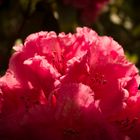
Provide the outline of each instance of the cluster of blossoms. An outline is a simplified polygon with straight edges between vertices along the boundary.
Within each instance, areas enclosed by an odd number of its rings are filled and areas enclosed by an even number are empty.
[[[90,23],[94,22],[96,18],[103,8],[109,1],[110,0],[63,0],[64,4],[73,6],[75,8],[79,11],[81,20],[85,23]]]
[[[104,36],[98,36],[98,34],[91,29],[85,27],[83,28],[77,28],[77,32],[74,34],[68,33],[70,34],[61,33],[57,36],[55,32],[39,32],[28,36],[23,45],[14,46],[15,53],[12,56],[9,63],[9,67],[4,76],[0,77],[0,139],[3,140],[55,140],[136,140],[140,139],[140,93],[138,89],[140,80],[138,73],[138,69],[130,62],[126,59],[122,47],[110,37]]]

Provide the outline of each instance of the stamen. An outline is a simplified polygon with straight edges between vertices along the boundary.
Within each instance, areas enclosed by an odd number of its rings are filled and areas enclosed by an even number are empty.
[[[52,50],[52,60],[53,66],[57,68],[57,71],[58,69],[60,73],[63,74],[64,70],[64,63],[65,59],[63,53],[62,52],[58,52],[54,50]]]
[[[104,75],[100,73],[96,73],[93,78],[89,78],[91,79],[93,84],[96,85],[105,85],[107,82],[107,80],[106,80]]]
[[[131,120],[128,118],[121,120],[116,121],[116,122],[123,131],[128,131],[132,130],[135,126],[138,120],[138,118],[136,117]]]
[[[68,129],[64,129],[64,135],[67,136],[78,136],[79,134],[80,133],[72,128],[66,128]]]

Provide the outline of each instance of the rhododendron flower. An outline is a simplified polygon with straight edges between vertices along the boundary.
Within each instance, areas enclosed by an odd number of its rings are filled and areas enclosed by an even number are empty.
[[[29,139],[40,140],[103,140],[105,139],[110,140],[135,140],[140,139],[140,115],[139,111],[140,105],[140,93],[138,89],[140,81],[140,77],[138,74],[138,70],[135,65],[128,61],[126,58],[122,47],[110,37],[104,36],[100,36],[94,31],[86,27],[82,28],[78,27],[75,34],[68,33],[70,34],[61,33],[57,36],[55,32],[40,32],[32,34],[27,37],[23,45],[14,46],[13,48],[15,51],[10,60],[9,67],[4,76],[0,77],[0,138],[3,140],[13,140],[17,139],[24,140],[31,140]]]
[[[99,14],[103,8],[109,1],[110,0],[63,0],[64,4],[73,6],[75,8],[80,12],[80,16],[81,20],[85,23],[90,23],[94,22]]]

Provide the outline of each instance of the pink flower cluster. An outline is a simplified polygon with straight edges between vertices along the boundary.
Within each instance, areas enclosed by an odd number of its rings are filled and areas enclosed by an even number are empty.
[[[61,33],[57,36],[55,32],[39,32],[28,36],[23,45],[14,46],[15,53],[12,56],[9,63],[9,68],[6,72],[5,75],[0,78],[0,139],[3,140],[84,140],[136,140],[140,139],[140,93],[138,89],[140,80],[138,73],[138,69],[130,62],[126,58],[122,47],[110,37],[104,36],[100,36],[94,31],[86,27],[82,28],[78,27],[75,34],[68,33],[70,34]]]
[[[81,20],[85,23],[89,23],[87,24],[94,22],[97,17],[103,8],[109,1],[110,0],[63,0],[64,4],[73,6],[75,8],[79,11]]]

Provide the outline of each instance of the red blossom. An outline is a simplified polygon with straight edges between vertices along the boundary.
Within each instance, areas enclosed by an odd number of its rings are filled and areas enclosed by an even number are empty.
[[[85,27],[83,28],[77,28],[77,32],[74,34],[68,33],[70,34],[61,33],[57,36],[55,32],[40,32],[28,36],[23,45],[14,46],[15,52],[12,56],[9,63],[9,67],[4,76],[0,77],[0,137],[3,140],[12,140],[16,139],[25,140],[31,139],[40,140],[74,140],[78,139],[83,140],[102,140],[106,139],[111,140],[124,140],[128,139],[135,140],[140,137],[140,115],[139,111],[140,105],[140,92],[138,89],[140,78],[138,74],[138,70],[135,65],[128,61],[126,58],[122,47],[110,37],[104,36],[99,36],[96,32],[91,29]]]

